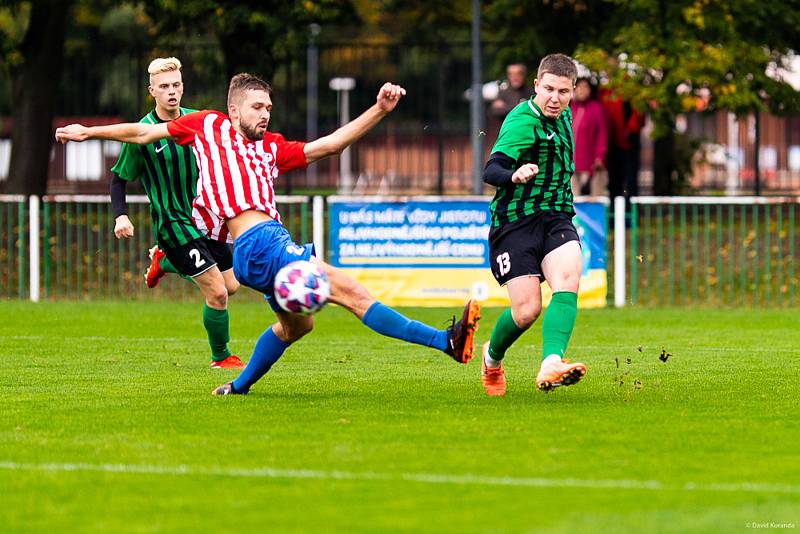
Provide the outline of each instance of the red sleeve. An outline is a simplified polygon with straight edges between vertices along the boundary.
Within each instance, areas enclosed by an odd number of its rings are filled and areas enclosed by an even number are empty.
[[[308,164],[304,151],[305,142],[297,141],[286,141],[281,134],[275,134],[271,141],[276,144],[276,161],[279,172],[286,172],[300,168],[305,168]]]
[[[194,142],[195,134],[202,132],[204,121],[207,115],[216,112],[210,111],[200,111],[189,113],[167,123],[168,132],[178,145],[187,145]]]

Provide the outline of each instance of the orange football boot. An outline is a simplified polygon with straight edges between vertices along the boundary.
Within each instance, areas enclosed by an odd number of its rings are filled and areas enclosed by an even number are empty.
[[[502,364],[497,368],[487,368],[485,360],[488,351],[490,342],[488,341],[483,345],[482,358],[482,365],[481,376],[483,388],[488,396],[504,396],[506,392],[506,381]]]
[[[166,273],[160,266],[160,261],[166,254],[156,245],[149,250],[149,255],[151,262],[145,274],[145,282],[148,288],[153,288],[157,286],[160,280]]]
[[[536,379],[536,388],[543,391],[550,391],[556,387],[573,385],[579,382],[587,372],[586,366],[582,363],[570,363],[567,359],[562,360],[555,357],[548,357],[543,362]]]
[[[212,360],[210,367],[212,369],[242,369],[245,367],[245,363],[236,355],[232,355],[222,360]]]
[[[470,299],[465,306],[460,321],[456,322],[454,317],[452,326],[447,329],[447,346],[444,352],[460,363],[466,363],[474,356],[474,334],[478,327],[477,323],[480,318],[480,307],[475,299]]]

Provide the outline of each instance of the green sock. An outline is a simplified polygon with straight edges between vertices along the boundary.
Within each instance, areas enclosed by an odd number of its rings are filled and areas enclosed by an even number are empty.
[[[563,358],[575,323],[577,311],[577,293],[563,291],[554,292],[549,305],[545,311],[542,328],[543,345],[542,360],[550,355],[555,354]]]
[[[489,355],[492,359],[499,361],[503,359],[506,351],[522,334],[525,330],[518,327],[514,321],[512,315],[510,307],[502,313],[495,325],[490,336]]]
[[[163,271],[167,272],[165,273],[181,274],[173,265],[167,257],[168,256],[164,256],[159,260],[159,265]]]
[[[230,339],[229,332],[229,317],[227,309],[221,310],[211,308],[206,304],[204,304],[203,311],[203,323],[208,334],[208,338],[212,353],[212,359],[216,361],[220,361],[232,355],[227,346]]]
[[[186,280],[192,281],[191,277],[181,273],[174,266],[167,257],[168,256],[163,256],[159,262],[161,269],[168,273],[178,274],[178,275]]]

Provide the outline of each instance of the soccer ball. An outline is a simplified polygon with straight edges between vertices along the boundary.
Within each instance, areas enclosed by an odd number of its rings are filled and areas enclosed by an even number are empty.
[[[277,273],[274,283],[274,293],[276,300],[280,307],[291,313],[307,315],[314,313],[320,310],[328,300],[330,293],[330,285],[327,275],[314,264],[308,261],[295,261],[285,266]]]

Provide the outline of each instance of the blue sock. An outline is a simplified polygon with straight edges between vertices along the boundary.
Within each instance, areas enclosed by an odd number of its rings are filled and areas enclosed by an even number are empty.
[[[248,362],[245,368],[241,373],[233,382],[234,390],[239,393],[247,393],[252,385],[258,381],[272,366],[281,356],[289,344],[282,341],[276,336],[270,326],[259,338],[254,348],[253,353]]]
[[[404,340],[413,343],[438,349],[444,351],[447,345],[447,335],[445,330],[438,330],[420,322],[411,320],[394,310],[376,301],[367,311],[362,319],[362,323],[379,334],[386,336]]]

